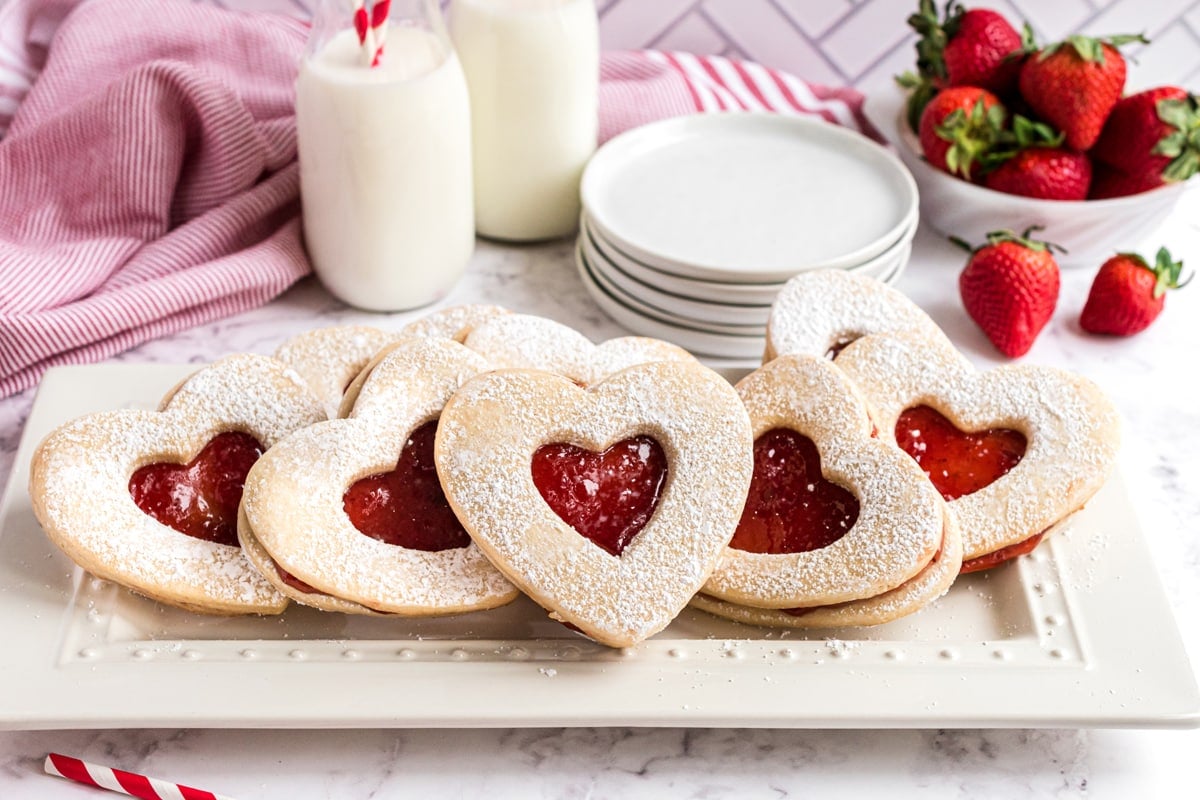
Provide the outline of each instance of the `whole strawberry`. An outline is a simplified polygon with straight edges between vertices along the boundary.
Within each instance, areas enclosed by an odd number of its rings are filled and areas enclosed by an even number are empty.
[[[909,120],[915,131],[923,108],[937,90],[955,86],[974,86],[986,89],[997,95],[1008,96],[1015,87],[1023,50],[1023,38],[1002,15],[990,9],[965,9],[959,2],[948,2],[940,19],[934,0],[920,0],[918,11],[907,19],[908,24],[919,36],[917,44],[917,75],[907,74],[898,78],[902,85],[915,90],[910,96]]]
[[[1041,199],[1069,201],[1086,199],[1091,181],[1092,171],[1091,163],[1087,155],[1062,148],[1040,147],[1031,147],[1021,151],[984,176],[984,185],[989,188],[1006,193]]]
[[[920,120],[919,137],[923,153],[928,162],[939,169],[971,180],[976,174],[978,163],[982,156],[990,150],[1002,134],[1007,114],[999,99],[988,91],[975,87],[955,87],[940,92],[925,108]]]
[[[982,159],[984,170],[983,184],[989,188],[1006,193],[1047,200],[1086,200],[1092,176],[1092,165],[1088,156],[1062,147],[1064,135],[1044,123],[1033,121],[1021,115],[1015,115],[1011,129],[1003,132],[997,143]]]
[[[1162,248],[1157,252],[1155,265],[1151,267],[1139,254],[1125,253],[1116,255],[1102,265],[1094,280],[1080,317],[1081,328],[1091,333],[1125,336],[1137,333],[1147,328],[1158,316],[1164,307],[1166,290],[1184,287],[1189,279],[1179,283],[1183,263],[1174,261],[1166,248]]]
[[[1143,36],[1116,36],[1103,40],[1074,35],[1063,42],[1049,46],[1024,61],[1019,75],[1019,90],[1029,106],[1047,122],[1064,132],[1067,147],[1079,151],[1086,151],[1096,142],[1110,113],[1122,94],[1126,76],[1126,64],[1117,47],[1133,41],[1147,42]]]
[[[1060,286],[1059,269],[1051,251],[1055,245],[1031,239],[1029,235],[1040,228],[1032,227],[1019,236],[1011,231],[998,231],[987,234],[987,243],[973,250],[962,240],[954,240],[970,251],[971,256],[959,279],[960,294],[967,313],[999,351],[1012,359],[1026,354],[1051,317],[1057,302]]]
[[[1102,196],[1116,196],[1148,190],[1168,183],[1186,180],[1200,170],[1200,104],[1196,98],[1180,87],[1166,86],[1143,91],[1121,99],[1114,107],[1090,155],[1117,173],[1111,181],[1106,181]]]

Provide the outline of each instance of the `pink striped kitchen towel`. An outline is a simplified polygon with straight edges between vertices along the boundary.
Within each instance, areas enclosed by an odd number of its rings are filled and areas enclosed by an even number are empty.
[[[31,387],[50,365],[98,361],[152,338],[264,304],[309,272],[300,237],[292,86],[306,32],[305,23],[281,14],[242,13],[184,0],[10,0],[0,12],[0,398]],[[872,134],[861,113],[861,96],[852,90],[823,88],[753,63],[679,53],[642,52],[604,53],[601,71],[601,139],[655,119],[701,111],[745,109],[810,114]]]

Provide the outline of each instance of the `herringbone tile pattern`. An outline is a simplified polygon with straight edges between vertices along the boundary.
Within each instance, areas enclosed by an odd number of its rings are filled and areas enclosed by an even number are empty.
[[[748,57],[792,72],[807,79],[832,84],[851,84],[868,91],[887,84],[893,75],[913,65],[912,39],[903,21],[916,5],[916,0],[599,0],[602,38],[606,47],[652,47]],[[1154,44],[1126,51],[1138,61],[1131,66],[1130,85],[1134,89],[1171,81],[1200,91],[1200,0],[968,0],[967,5],[988,5],[1015,21],[1027,18],[1042,41],[1056,40],[1075,32],[1102,34],[1145,32]]]
[[[916,6],[916,0],[597,0],[603,46],[612,49],[653,48],[750,58],[810,80],[833,85],[852,85],[869,92],[889,84],[893,75],[910,68],[913,62],[912,37],[903,21]],[[1153,45],[1126,50],[1137,61],[1131,65],[1129,84],[1134,89],[1172,82],[1200,92],[1200,0],[966,0],[966,5],[985,5],[1004,13],[1011,21],[1029,20],[1041,41],[1054,41],[1071,33],[1108,34],[1145,32]],[[208,0],[229,7],[307,15],[317,0]]]

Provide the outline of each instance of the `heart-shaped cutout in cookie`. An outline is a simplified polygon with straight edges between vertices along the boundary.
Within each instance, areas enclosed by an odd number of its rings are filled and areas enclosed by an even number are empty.
[[[958,440],[962,449],[971,452],[986,448],[990,465],[948,488],[953,495],[962,489],[975,489],[947,501],[963,532],[965,568],[970,570],[972,561],[997,552],[1020,553],[1006,549],[1040,535],[1082,507],[1106,481],[1114,463],[1120,436],[1119,418],[1111,402],[1092,382],[1064,370],[1026,365],[1007,365],[978,373],[964,356],[918,336],[866,336],[846,348],[835,362],[863,392],[875,414],[881,438],[904,447],[903,438],[920,439],[940,424],[926,412],[918,425],[898,424],[903,414],[927,406],[948,420],[947,441]],[[952,456],[950,463],[932,470],[958,480],[955,471],[972,471]],[[968,432],[1010,431],[985,435],[978,449]],[[925,451],[938,450],[936,441]]]
[[[443,410],[434,453],[448,500],[472,537],[497,568],[560,621],[609,646],[630,646],[665,628],[704,583],[737,525],[752,471],[751,439],[747,415],[732,387],[717,374],[695,362],[656,362],[629,367],[584,390],[566,377],[533,370],[500,370],[482,374],[465,383]],[[645,525],[617,556],[583,536],[550,507],[536,485],[531,464],[542,446],[567,444],[597,454],[629,439],[640,462],[641,436],[655,440],[665,456],[666,474],[657,504]]]
[[[658,504],[667,474],[666,456],[661,447],[651,436],[640,436],[618,442],[599,453],[568,444],[558,443],[543,445],[533,455],[531,469],[533,481],[542,497],[558,516],[579,533],[613,555],[619,556],[650,519]]]
[[[754,445],[754,476],[741,520],[730,545],[734,549],[757,553],[791,553],[817,550],[832,544],[847,534],[859,516],[859,501],[852,493],[840,485],[825,478],[821,470],[820,455],[812,439],[788,428],[774,428],[760,435]]]
[[[227,614],[281,612],[287,603],[224,532],[242,487],[241,475],[263,446],[268,449],[293,432],[326,418],[322,405],[296,373],[277,360],[256,354],[227,357],[195,373],[165,395],[158,412],[127,409],[86,416],[60,427],[41,444],[31,467],[30,493],[36,513],[49,537],[85,570],[155,599],[196,611]]]
[[[471,540],[449,506],[437,476],[434,454],[434,442],[437,420],[424,423],[412,432],[404,445],[394,469],[358,480],[349,487],[343,497],[343,506],[354,527],[364,534],[381,542],[410,549],[432,552],[467,547]]]
[[[898,417],[894,433],[896,443],[918,463],[945,500],[953,500],[980,490],[1002,477],[1018,464],[1024,456],[1027,445],[1026,437],[1019,431],[1006,428],[990,428],[979,431],[962,431],[936,409],[924,404],[904,410]]]
[[[220,434],[206,444],[197,456],[187,464],[157,463],[140,467],[129,480],[129,492],[136,505],[159,522],[194,538],[237,547],[237,511],[241,498],[246,475],[265,449],[252,435],[237,430]]]

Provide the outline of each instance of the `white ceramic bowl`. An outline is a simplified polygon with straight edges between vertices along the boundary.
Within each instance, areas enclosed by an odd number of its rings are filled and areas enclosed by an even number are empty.
[[[919,142],[903,119],[903,93],[886,90],[868,97],[864,110],[871,122],[893,144],[919,186],[921,217],[940,233],[959,237],[973,244],[982,244],[988,232],[1008,228],[1019,233],[1036,224],[1044,227],[1035,237],[1061,245],[1069,252],[1055,255],[1060,266],[1097,267],[1115,252],[1139,249],[1161,221],[1168,216],[1188,188],[1187,184],[1176,184],[1133,196],[1100,200],[1074,201],[1052,201],[1021,197],[984,188],[946,174],[930,165],[920,153]]]

